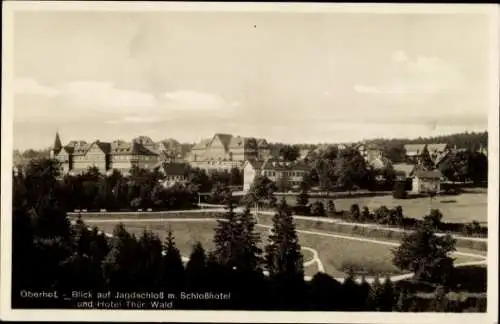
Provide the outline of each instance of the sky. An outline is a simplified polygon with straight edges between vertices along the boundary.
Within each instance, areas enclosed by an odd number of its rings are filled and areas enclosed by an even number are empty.
[[[14,13],[14,147],[20,149],[49,147],[58,131],[64,144],[71,140],[129,140],[142,134],[155,140],[174,138],[182,142],[195,142],[219,132],[245,136],[263,137],[273,142],[302,143],[348,142],[377,137],[408,137],[429,136],[466,131],[482,131],[487,130],[490,92],[489,33],[488,19],[478,14],[424,14],[225,12],[68,12],[33,11]]]

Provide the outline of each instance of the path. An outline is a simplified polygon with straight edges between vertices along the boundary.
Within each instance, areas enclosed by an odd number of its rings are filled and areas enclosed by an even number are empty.
[[[203,204],[204,209],[181,210],[175,211],[127,212],[81,212],[83,213],[73,212],[67,214],[70,216],[76,216],[80,214],[84,216],[96,215],[100,217],[108,215],[137,215],[143,212],[145,216],[162,214],[166,215],[170,214],[191,213],[222,212],[227,212],[228,210],[221,205]],[[411,230],[377,224],[348,222],[340,219],[332,218],[308,216],[294,215],[293,218],[303,220],[335,224],[349,226],[365,227],[377,230],[383,230],[402,233],[411,233]],[[488,242],[488,238],[480,237],[466,237],[466,236],[451,234],[454,239],[465,240],[479,242]],[[251,212],[255,214],[255,212],[266,215],[274,215],[275,213],[271,211],[267,211],[257,210],[253,208]],[[234,207],[234,212],[239,213],[244,211],[244,207]],[[447,233],[436,233],[437,236],[443,236]]]

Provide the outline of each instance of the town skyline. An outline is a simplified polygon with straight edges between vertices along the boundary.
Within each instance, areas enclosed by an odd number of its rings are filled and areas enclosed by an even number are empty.
[[[488,133],[487,129],[484,130],[472,131],[465,130],[464,132],[454,133],[441,133],[431,136],[427,136],[409,137],[405,138],[401,137],[390,137],[366,138],[355,141],[333,142],[282,142],[257,136],[244,136],[240,134],[228,134],[234,136],[239,136],[247,138],[264,139],[269,143],[296,145],[315,145],[330,144],[332,145],[339,144],[358,143],[381,139],[384,140],[390,140],[394,139],[401,140],[408,140],[412,141],[422,137],[423,139],[444,136],[449,136],[459,134],[466,132],[471,133]],[[14,146],[15,151],[39,150],[43,150],[52,148],[56,133],[58,132],[63,146],[72,141],[83,141],[89,144],[98,141],[106,142],[121,141],[130,142],[134,139],[143,136],[148,136],[141,133],[120,138],[92,138],[88,137],[76,138],[64,138],[64,134],[57,130],[53,135],[52,141],[48,144],[38,147],[19,148]],[[202,137],[197,141],[190,142],[188,141],[183,141],[167,135],[163,137],[156,138],[150,137],[154,143],[167,140],[174,140],[183,145],[190,144],[194,145],[200,142],[200,140],[212,139],[217,134],[226,134],[221,132],[216,132],[216,133]]]
[[[468,131],[483,131],[488,128],[488,112],[491,106],[488,22],[482,14],[424,14],[322,13],[182,12],[129,13],[123,12],[17,12],[15,21],[14,98],[14,147],[21,149],[47,147],[58,128],[65,139],[96,138],[107,140],[130,137],[134,134],[156,138],[171,137],[183,142],[194,143],[214,133],[226,133],[265,138],[273,142],[294,143],[353,142],[368,138],[391,137],[424,137]]]

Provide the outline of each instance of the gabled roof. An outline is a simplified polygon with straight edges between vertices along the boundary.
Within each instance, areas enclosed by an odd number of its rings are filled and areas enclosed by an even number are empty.
[[[261,169],[261,168],[264,163],[264,161],[260,160],[252,159],[248,159],[250,160],[246,160],[245,165],[250,164],[253,168],[253,169],[257,170]]]
[[[233,136],[235,137],[231,137],[229,143],[228,147],[231,148],[239,148],[248,146],[249,138],[246,138],[239,136]]]
[[[105,154],[109,154],[111,150],[111,143],[107,142],[102,142],[98,140],[93,143],[94,144],[96,144]],[[92,144],[91,145],[92,147]],[[90,146],[89,147],[90,149]]]
[[[437,152],[442,152],[446,150],[448,146],[448,144],[440,143],[436,144],[429,144],[428,143],[427,148],[430,153]]]
[[[87,152],[90,146],[90,144],[86,143],[78,143],[74,146],[73,155],[85,155]]]
[[[393,165],[393,168],[396,173],[396,174],[403,175],[407,177],[409,177],[416,165],[404,163],[398,163]]]
[[[74,146],[72,146],[66,145],[68,146],[64,146],[58,154],[61,154],[59,153],[64,152],[68,154],[72,154],[74,151]]]
[[[231,134],[216,133],[213,138],[214,141],[216,137],[217,138],[218,138],[226,150],[230,147],[229,146],[232,136]]]
[[[419,154],[423,152],[426,146],[426,144],[408,144],[404,145],[404,147],[405,150],[407,155],[414,155]]]
[[[207,148],[211,141],[211,139],[204,139],[194,145],[191,149],[194,150],[203,150]]]

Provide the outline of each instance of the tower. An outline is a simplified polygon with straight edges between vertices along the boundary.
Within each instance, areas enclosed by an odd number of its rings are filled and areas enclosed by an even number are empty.
[[[55,140],[50,153],[50,157],[53,158],[62,150],[62,145],[58,131],[56,131],[56,135]]]

